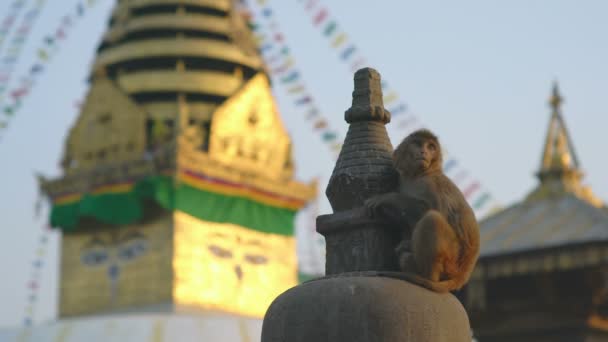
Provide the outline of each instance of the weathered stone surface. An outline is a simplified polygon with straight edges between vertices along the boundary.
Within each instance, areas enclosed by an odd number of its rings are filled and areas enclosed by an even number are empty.
[[[326,275],[332,275],[344,272],[377,271],[398,271],[397,259],[394,250],[396,242],[399,238],[399,231],[388,225],[377,220],[370,219],[363,208],[359,208],[317,217],[317,231],[326,238]]]
[[[365,200],[375,195],[381,194],[396,188],[397,176],[392,164],[392,154],[393,148],[384,125],[390,121],[390,114],[383,106],[380,76],[377,71],[370,68],[358,70],[354,77],[355,88],[351,108],[346,111],[345,120],[350,123],[347,135],[326,190],[326,194],[334,212],[342,211],[362,206]]]
[[[302,284],[283,293],[270,307],[264,319],[262,331],[262,342],[338,342],[342,341],[357,342],[406,342],[471,342],[471,337],[468,318],[464,309],[458,300],[451,294],[439,294],[401,280],[377,276],[372,272],[366,273],[344,274],[339,276],[315,280]]]
[[[364,68],[357,71],[354,76],[354,80],[355,86],[352,94],[353,98],[352,105],[345,113],[345,118],[346,122],[351,123],[362,121],[377,121],[385,124],[390,122],[390,113],[384,109],[380,74],[375,70],[371,68]]]

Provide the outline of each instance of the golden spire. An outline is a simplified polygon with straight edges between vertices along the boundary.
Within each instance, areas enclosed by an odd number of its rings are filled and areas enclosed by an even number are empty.
[[[553,113],[562,111],[561,110],[561,105],[563,101],[563,99],[559,91],[559,86],[557,81],[554,81],[551,96],[549,100],[549,104],[551,108]]]
[[[561,107],[564,101],[560,93],[557,81],[553,84],[552,92],[548,102],[551,109],[551,114],[548,131],[546,136],[540,168],[537,175],[541,183],[538,188],[529,195],[527,199],[537,199],[549,196],[564,195],[570,193],[595,205],[601,205],[601,201],[594,196],[589,188],[581,184],[583,174],[580,169],[579,162],[562,115]]]
[[[563,100],[557,82],[554,82],[551,96],[548,102],[551,109],[551,116],[548,133],[546,138],[543,155],[541,161],[541,166],[538,175],[552,173],[575,172],[579,172],[579,164],[564,121],[561,112],[561,107]]]

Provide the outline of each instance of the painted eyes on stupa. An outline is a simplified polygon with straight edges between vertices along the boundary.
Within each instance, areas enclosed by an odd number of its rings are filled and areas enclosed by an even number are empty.
[[[265,264],[268,262],[268,258],[264,257],[266,256],[258,255],[245,255],[244,259],[250,263],[259,265],[260,264]]]
[[[108,263],[111,258],[124,262],[132,261],[145,253],[148,249],[148,242],[143,234],[133,232],[121,237],[121,242],[107,243],[95,236],[84,248],[81,253],[81,262],[88,266],[97,266]]]
[[[83,252],[81,256],[81,262],[86,265],[91,266],[98,266],[104,264],[108,260],[109,256],[106,250],[97,249],[94,249]]]
[[[119,259],[125,261],[129,261],[134,259],[144,254],[147,249],[148,245],[146,240],[142,239],[135,239],[123,244],[123,245],[118,247],[117,255]]]
[[[218,257],[223,258],[232,258],[233,255],[231,251],[228,250],[223,248],[216,245],[209,245],[208,248],[211,253]]]
[[[208,248],[211,253],[216,256],[220,258],[233,258],[233,254],[231,251],[216,245],[209,245]],[[268,258],[262,255],[246,254],[242,257],[245,261],[251,264],[259,265],[268,263]]]

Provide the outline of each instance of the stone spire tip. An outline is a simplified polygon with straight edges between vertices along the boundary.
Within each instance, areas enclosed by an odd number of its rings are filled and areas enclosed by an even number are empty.
[[[349,123],[364,121],[379,121],[385,123],[390,122],[390,113],[384,109],[380,74],[373,68],[366,67],[358,70],[354,76],[354,90],[352,94],[352,107],[345,112],[345,120]]]

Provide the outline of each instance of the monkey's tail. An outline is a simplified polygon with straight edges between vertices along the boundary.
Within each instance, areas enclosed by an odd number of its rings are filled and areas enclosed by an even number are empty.
[[[479,246],[478,242],[474,241],[464,249],[464,253],[460,258],[461,265],[458,269],[458,271],[451,275],[453,277],[448,279],[439,281],[433,281],[410,272],[404,272],[399,275],[400,278],[438,293],[444,293],[461,289],[468,281],[474,269],[479,252]]]
[[[460,279],[452,279],[441,281],[435,282],[427,279],[415,274],[411,273],[401,273],[398,277],[412,283],[423,287],[435,292],[442,293],[446,293],[459,288]]]

